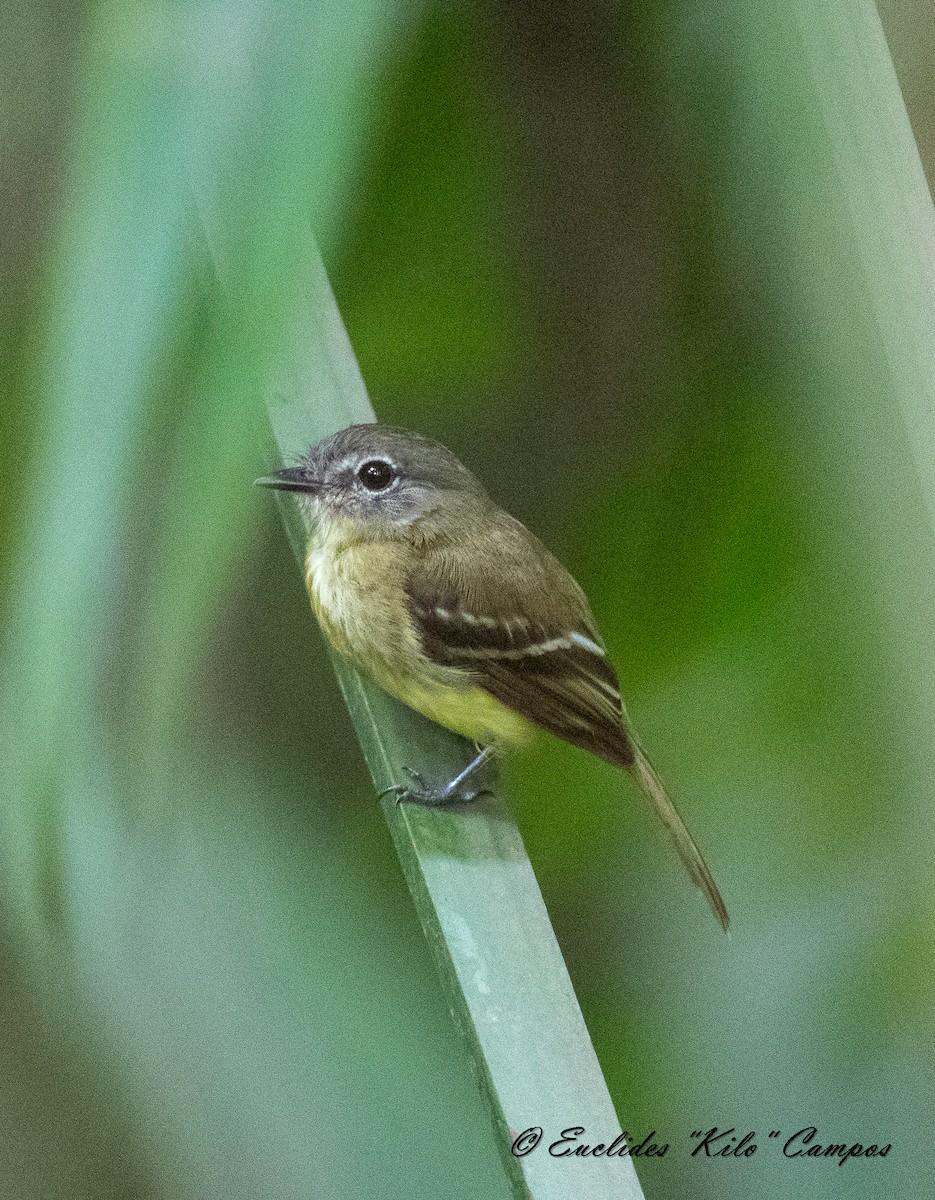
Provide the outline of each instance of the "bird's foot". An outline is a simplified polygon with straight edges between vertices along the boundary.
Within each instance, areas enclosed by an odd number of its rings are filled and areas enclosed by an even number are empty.
[[[404,801],[430,807],[437,807],[453,803],[465,803],[473,801],[484,795],[492,794],[490,789],[485,787],[472,787],[461,774],[439,788],[430,787],[421,772],[406,766],[405,771],[412,779],[414,785],[393,785],[381,793],[381,797],[392,793],[396,794],[398,804]]]

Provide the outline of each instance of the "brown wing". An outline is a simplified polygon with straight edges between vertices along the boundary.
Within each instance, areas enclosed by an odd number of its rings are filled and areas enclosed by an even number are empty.
[[[561,628],[511,614],[474,613],[458,606],[455,597],[441,593],[414,593],[410,600],[411,613],[420,631],[424,651],[434,662],[470,671],[480,686],[513,710],[562,739],[593,752],[619,766],[630,767],[634,761],[633,749],[622,723],[622,710],[616,675],[594,638],[580,629]]]
[[[474,537],[467,544],[468,553],[481,554],[482,568],[468,575],[464,560],[444,551],[428,553],[408,586],[410,612],[421,636],[424,651],[434,662],[470,671],[480,686],[513,710],[557,736],[628,769],[634,762],[633,748],[622,722],[622,705],[616,673],[607,659],[584,594],[569,574],[522,525],[501,513],[483,549]]]
[[[511,709],[560,738],[631,772],[654,804],[695,884],[703,891],[724,929],[729,925],[726,910],[707,864],[631,730],[627,728],[616,673],[608,661],[584,593],[560,563],[518,522],[501,512],[483,534],[473,533],[457,546],[428,547],[407,585],[410,612],[426,654],[433,662],[470,671],[477,684]]]

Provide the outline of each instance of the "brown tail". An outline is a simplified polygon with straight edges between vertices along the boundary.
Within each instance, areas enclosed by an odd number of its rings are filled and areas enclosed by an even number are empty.
[[[695,885],[701,890],[722,927],[729,934],[729,918],[726,907],[709,868],[654,768],[638,743],[633,739],[635,755],[633,763],[628,768],[640,784],[644,792],[652,802],[673,840],[679,855]]]

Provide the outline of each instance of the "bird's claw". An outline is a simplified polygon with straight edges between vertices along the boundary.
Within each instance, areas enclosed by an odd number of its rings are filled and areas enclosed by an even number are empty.
[[[484,795],[492,794],[489,788],[480,787],[475,789],[462,790],[451,783],[440,788],[430,788],[421,772],[409,767],[404,767],[405,772],[414,780],[415,787],[400,784],[392,785],[380,793],[380,798],[392,793],[396,793],[396,804],[406,801],[428,807],[437,807],[452,803],[465,803],[473,801]]]
[[[397,805],[404,800],[430,807],[445,803],[445,788],[436,789],[429,786],[423,774],[417,770],[409,767],[404,767],[405,771],[416,785],[407,787],[402,785],[398,788]]]
[[[404,771],[413,779],[415,786],[409,786],[402,784],[396,784],[389,787],[380,793],[380,798],[395,793],[397,805],[404,800],[428,806],[437,805],[444,802],[443,789],[431,789],[426,785],[426,781],[422,773],[412,768],[404,767]]]

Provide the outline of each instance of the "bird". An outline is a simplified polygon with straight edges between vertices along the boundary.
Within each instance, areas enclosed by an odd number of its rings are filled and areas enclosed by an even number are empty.
[[[297,495],[309,532],[305,568],[311,606],[329,643],[395,697],[437,723],[475,742],[477,754],[469,766],[439,788],[428,787],[420,773],[410,768],[413,785],[394,787],[400,798],[428,805],[470,801],[483,792],[476,784],[482,766],[496,753],[527,742],[538,727],[628,772],[654,806],[694,884],[702,891],[721,926],[729,931],[728,912],[709,867],[639,741],[622,700],[618,680],[582,587],[534,534],[492,500],[476,476],[444,445],[423,435],[381,423],[354,424],[309,447],[296,464],[255,482]]]

